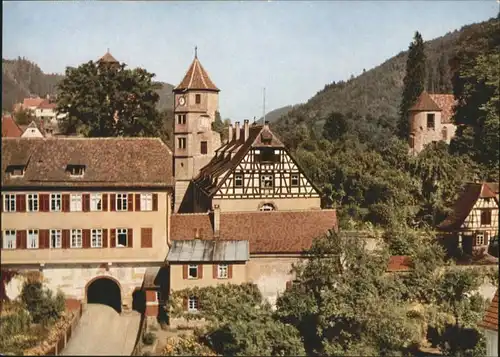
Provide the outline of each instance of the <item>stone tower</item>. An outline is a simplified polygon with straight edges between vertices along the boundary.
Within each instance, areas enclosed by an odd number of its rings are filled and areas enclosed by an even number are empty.
[[[176,181],[175,188],[175,212],[179,211],[181,204],[189,208],[189,203],[192,199],[189,187],[191,180],[197,176],[200,170],[213,158],[215,150],[221,146],[220,134],[213,131],[211,125],[215,119],[215,114],[218,109],[219,90],[212,81],[198,59],[195,48],[195,57],[181,83],[174,90],[174,173]]]

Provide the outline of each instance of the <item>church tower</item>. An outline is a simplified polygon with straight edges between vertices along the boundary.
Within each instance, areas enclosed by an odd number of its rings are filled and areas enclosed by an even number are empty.
[[[213,157],[215,150],[221,146],[220,134],[213,131],[211,126],[215,119],[215,114],[218,109],[219,90],[212,81],[198,59],[195,47],[195,57],[183,79],[173,91],[174,98],[174,173],[176,181],[175,188],[175,204],[174,211],[177,212],[181,206],[189,207],[192,199],[189,187],[191,180],[197,176],[201,168],[208,164]]]

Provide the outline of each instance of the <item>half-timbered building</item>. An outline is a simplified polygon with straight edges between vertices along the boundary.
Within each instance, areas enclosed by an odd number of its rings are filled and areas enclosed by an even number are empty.
[[[456,202],[450,215],[442,222],[438,225],[438,229],[443,232],[446,245],[450,248],[457,247],[461,247],[466,254],[471,254],[475,251],[481,250],[486,251],[488,247],[490,239],[499,234],[499,205],[497,193],[498,185],[490,183],[468,183]]]

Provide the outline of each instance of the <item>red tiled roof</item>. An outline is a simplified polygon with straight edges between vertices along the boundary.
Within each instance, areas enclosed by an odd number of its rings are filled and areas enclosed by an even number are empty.
[[[411,260],[409,256],[391,256],[389,260],[388,266],[387,269],[388,272],[394,272],[407,271],[411,269]]]
[[[220,234],[218,239],[225,240],[249,240],[250,253],[290,253],[300,253],[310,248],[314,238],[324,235],[329,229],[337,229],[336,210],[301,210],[303,211],[239,212],[222,212],[220,218]],[[171,219],[171,234],[172,240],[191,240],[195,238],[198,231],[198,239],[215,239],[213,235],[212,214],[202,213],[204,214],[172,214]]]
[[[498,288],[491,303],[487,309],[486,308],[485,314],[483,320],[479,325],[479,326],[484,328],[490,330],[498,331]]]
[[[492,191],[487,183],[468,183],[463,191],[455,203],[452,211],[444,221],[439,224],[437,228],[444,231],[449,231],[459,229],[479,198],[494,198],[496,201],[496,194]]]
[[[2,116],[2,137],[19,137],[21,136],[23,132],[22,130],[17,124],[12,117],[13,116]]]
[[[410,111],[441,111],[441,109],[426,91],[425,91],[421,93],[414,105],[408,110]]]
[[[211,80],[208,74],[203,67],[196,56],[183,79],[179,85],[174,89],[175,91],[180,90],[196,89],[201,90],[207,90],[220,91]]]
[[[43,102],[39,104],[38,108],[43,109],[55,109],[57,105],[55,104],[57,103],[52,103],[48,100],[44,100]]]
[[[429,94],[431,98],[438,106],[442,110],[441,115],[441,123],[452,123],[451,119],[454,113],[454,106],[456,102],[453,94]]]
[[[23,101],[23,107],[37,107],[46,99],[40,98],[25,98]]]

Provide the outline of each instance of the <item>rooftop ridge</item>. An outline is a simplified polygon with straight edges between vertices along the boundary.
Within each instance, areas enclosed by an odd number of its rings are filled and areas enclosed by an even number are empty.
[[[243,214],[241,213],[250,214],[273,214],[292,213],[313,212],[336,212],[336,209],[323,209],[317,208],[319,209],[306,209],[286,210],[264,211],[233,211],[221,212],[221,214]]]
[[[44,140],[48,141],[65,140],[90,140],[94,141],[103,140],[129,140],[131,141],[136,140],[140,141],[141,140],[158,140],[162,143],[166,145],[161,138],[157,137],[75,137],[71,137],[65,136],[67,137],[47,137],[43,138],[33,137],[18,138],[14,137],[2,137],[2,140],[6,139],[11,140],[11,139],[26,140]],[[168,145],[166,146],[170,149]]]

